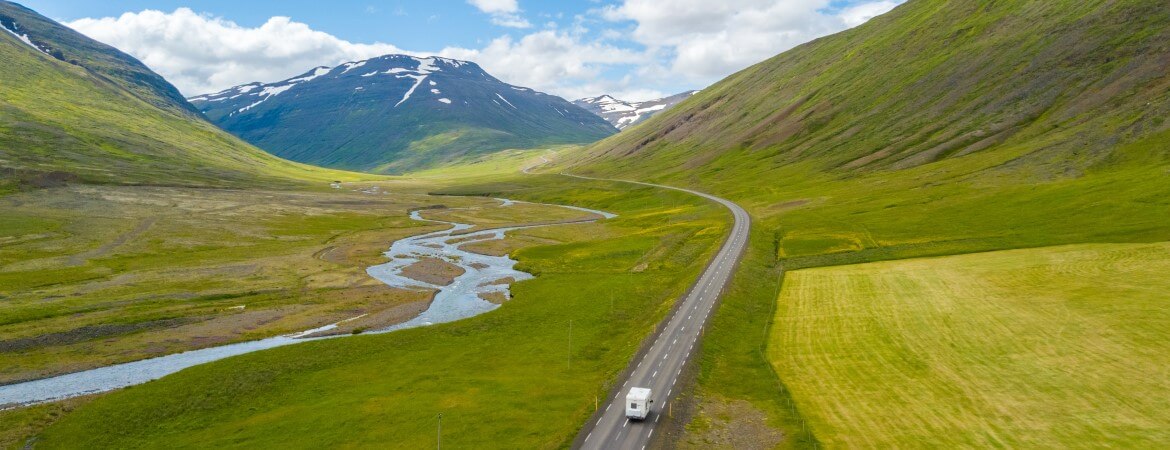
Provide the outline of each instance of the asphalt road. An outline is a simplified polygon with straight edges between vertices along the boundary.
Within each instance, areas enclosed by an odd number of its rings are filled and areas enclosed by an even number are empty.
[[[749,235],[750,217],[745,210],[733,202],[707,194],[691,190],[626,180],[608,180],[564,174],[572,177],[595,180],[624,182],[680,191],[703,197],[723,205],[733,213],[734,225],[730,234],[717,254],[694,285],[654,340],[650,349],[632,363],[632,369],[614,398],[608,398],[601,416],[594,416],[582,431],[584,439],[578,438],[578,449],[642,449],[650,442],[671,399],[683,389],[676,382],[692,354],[713,309],[720,297],[744,251]],[[625,418],[624,398],[631,387],[651,388],[654,402],[650,416],[645,421],[632,421]]]

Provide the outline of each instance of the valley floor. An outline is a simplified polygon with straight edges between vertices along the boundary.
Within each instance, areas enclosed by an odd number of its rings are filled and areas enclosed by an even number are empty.
[[[1004,251],[799,270],[786,275],[769,341],[768,356],[823,446],[842,448],[1034,447],[1049,448],[1104,447],[1153,448],[1170,442],[1170,377],[1170,309],[1166,308],[1170,286],[1170,243],[1147,244],[1091,244]]]
[[[382,254],[394,240],[443,226],[426,226],[407,217],[408,208],[441,204],[477,209],[492,207],[499,203],[491,199],[439,198],[402,192],[337,190],[314,192],[95,186],[78,186],[16,194],[0,198],[0,299],[0,324],[4,329],[0,350],[6,363],[0,369],[0,384],[32,379],[187,350],[305,330],[363,314],[391,312],[389,320],[406,320],[429,304],[431,293],[393,289],[366,274],[364,268],[387,260]],[[538,210],[532,209],[517,214],[544,220]]]
[[[726,218],[718,207],[686,194],[597,182],[570,181],[560,176],[519,176],[515,178],[449,186],[441,196],[422,194],[423,188],[361,192],[298,193],[261,203],[254,199],[275,193],[171,190],[167,188],[80,187],[15,195],[4,199],[26,219],[13,221],[11,236],[36,234],[14,228],[42,217],[52,236],[9,249],[5,277],[27,284],[4,294],[12,300],[7,315],[21,339],[135,315],[216,322],[218,314],[240,316],[231,307],[245,303],[247,311],[297,311],[298,320],[257,321],[237,338],[298,328],[308,321],[350,317],[356,309],[382,303],[321,298],[321,294],[351,290],[394,238],[429,230],[406,217],[411,208],[439,204],[448,208],[424,212],[429,218],[477,223],[483,228],[578,219],[586,213],[526,203],[498,209],[495,197],[585,206],[620,214],[606,221],[511,231],[507,240],[474,251],[511,254],[521,262],[518,268],[538,277],[513,285],[513,298],[496,311],[463,321],[385,334],[306,343],[231,358],[191,368],[156,381],[91,398],[0,412],[4,444],[20,447],[33,435],[39,447],[207,446],[294,445],[307,439],[322,445],[433,445],[435,415],[443,412],[444,442],[479,447],[558,447],[567,444],[639,344],[698,273],[726,232]],[[131,358],[152,338],[171,344],[173,350],[189,344],[179,325],[15,353],[21,370],[71,370],[47,363],[98,364],[110,359]],[[63,284],[53,271],[78,250],[102,247],[129,233],[128,240],[63,272],[76,277]],[[210,270],[237,266],[255,267],[241,274]],[[91,286],[106,288],[106,296],[85,296]],[[60,291],[42,306],[32,297]],[[160,217],[140,232],[141,217]],[[90,215],[105,221],[107,228],[85,222]],[[568,321],[573,321],[572,347],[567,346]],[[181,292],[205,293],[197,302]],[[116,344],[110,354],[102,354],[106,341]],[[86,245],[48,244],[55,239]],[[44,196],[30,203],[21,195]]]

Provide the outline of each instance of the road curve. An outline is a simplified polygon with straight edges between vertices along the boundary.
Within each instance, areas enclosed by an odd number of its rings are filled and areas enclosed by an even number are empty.
[[[627,375],[613,398],[608,398],[601,411],[590,419],[575,442],[574,447],[585,449],[643,449],[650,441],[662,417],[667,412],[663,410],[681,389],[677,384],[678,378],[691,357],[693,350],[712,311],[721,296],[746,248],[750,227],[750,217],[744,209],[731,201],[693,190],[626,180],[603,179],[563,174],[562,175],[589,180],[622,182],[686,192],[717,202],[730,210],[734,218],[734,224],[731,232],[719,251],[668,319],[653,340],[652,346],[632,363]],[[625,416],[625,397],[631,387],[651,388],[654,402],[652,412],[646,420],[639,422],[630,421]]]

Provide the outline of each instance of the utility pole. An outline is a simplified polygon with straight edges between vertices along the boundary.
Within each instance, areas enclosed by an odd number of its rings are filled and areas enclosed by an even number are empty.
[[[438,413],[438,421],[437,442],[437,450],[441,450],[441,427],[442,413]]]

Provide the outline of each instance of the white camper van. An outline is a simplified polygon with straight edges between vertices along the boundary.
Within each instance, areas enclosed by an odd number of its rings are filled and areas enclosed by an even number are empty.
[[[651,389],[634,387],[630,389],[626,399],[626,417],[632,420],[643,420],[647,418],[650,412],[650,404],[654,402],[651,398]]]

